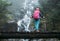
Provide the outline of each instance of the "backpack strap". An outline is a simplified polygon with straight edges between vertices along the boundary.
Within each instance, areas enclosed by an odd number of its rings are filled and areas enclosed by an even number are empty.
[[[41,15],[39,16],[43,18],[43,14],[42,13],[38,14]]]

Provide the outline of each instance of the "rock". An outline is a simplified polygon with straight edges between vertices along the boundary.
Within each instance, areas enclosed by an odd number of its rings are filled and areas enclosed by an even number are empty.
[[[16,32],[17,30],[17,23],[13,22],[9,23],[5,23],[0,30],[0,32]]]

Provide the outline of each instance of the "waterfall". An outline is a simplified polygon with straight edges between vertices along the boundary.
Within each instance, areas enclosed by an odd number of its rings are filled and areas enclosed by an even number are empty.
[[[30,32],[29,27],[31,20],[31,18],[30,18],[32,14],[32,12],[35,6],[39,6],[38,1],[39,0],[28,0],[30,1],[26,0],[24,1],[26,2],[24,2],[22,7],[24,7],[22,8],[26,10],[26,12],[22,20],[18,20],[17,24],[18,24],[19,27],[18,27],[17,31],[20,31],[20,29],[22,26],[20,25],[23,25],[25,29],[25,31]]]
[[[30,18],[32,14],[32,11],[35,9],[33,8],[39,6],[38,0],[16,0],[12,1],[14,0],[8,0],[11,1],[13,6],[9,7],[9,9],[12,13],[13,11],[13,14],[14,18],[12,18],[17,20],[18,27],[17,31],[20,32],[24,27],[24,31],[31,32],[31,30],[29,30],[29,26],[31,22],[31,18]],[[21,39],[19,40],[18,38],[18,41],[29,41],[29,39]],[[10,41],[16,41],[16,39],[7,39]],[[40,39],[40,41],[41,41],[41,40]]]
[[[13,14],[12,13],[13,18],[12,19],[17,21],[18,26],[17,29],[18,32],[21,32],[22,29],[24,29],[24,31],[29,32],[31,32],[31,30],[29,30],[29,27],[31,22],[31,18],[30,18],[33,13],[32,13],[34,9],[34,8],[39,6],[39,4],[38,0],[28,0],[30,1],[26,0],[9,0],[7,1],[12,2],[12,6],[8,7],[8,11],[9,9]]]

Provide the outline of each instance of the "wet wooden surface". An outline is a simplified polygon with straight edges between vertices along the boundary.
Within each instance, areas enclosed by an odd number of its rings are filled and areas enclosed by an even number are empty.
[[[8,38],[60,38],[60,33],[58,32],[0,32],[0,38],[5,38],[3,39]]]

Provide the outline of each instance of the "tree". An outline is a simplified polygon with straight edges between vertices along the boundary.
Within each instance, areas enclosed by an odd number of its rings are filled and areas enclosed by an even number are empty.
[[[42,5],[43,9],[42,7],[42,11],[47,20],[47,29],[51,31],[54,30],[60,31],[60,27],[59,29],[60,25],[59,27],[60,21],[60,13],[59,15],[60,11],[60,0],[49,0],[45,1]]]
[[[11,3],[8,3],[8,2],[4,0],[0,0],[0,27],[9,19],[6,15],[10,13],[7,9],[7,7],[11,5]]]

